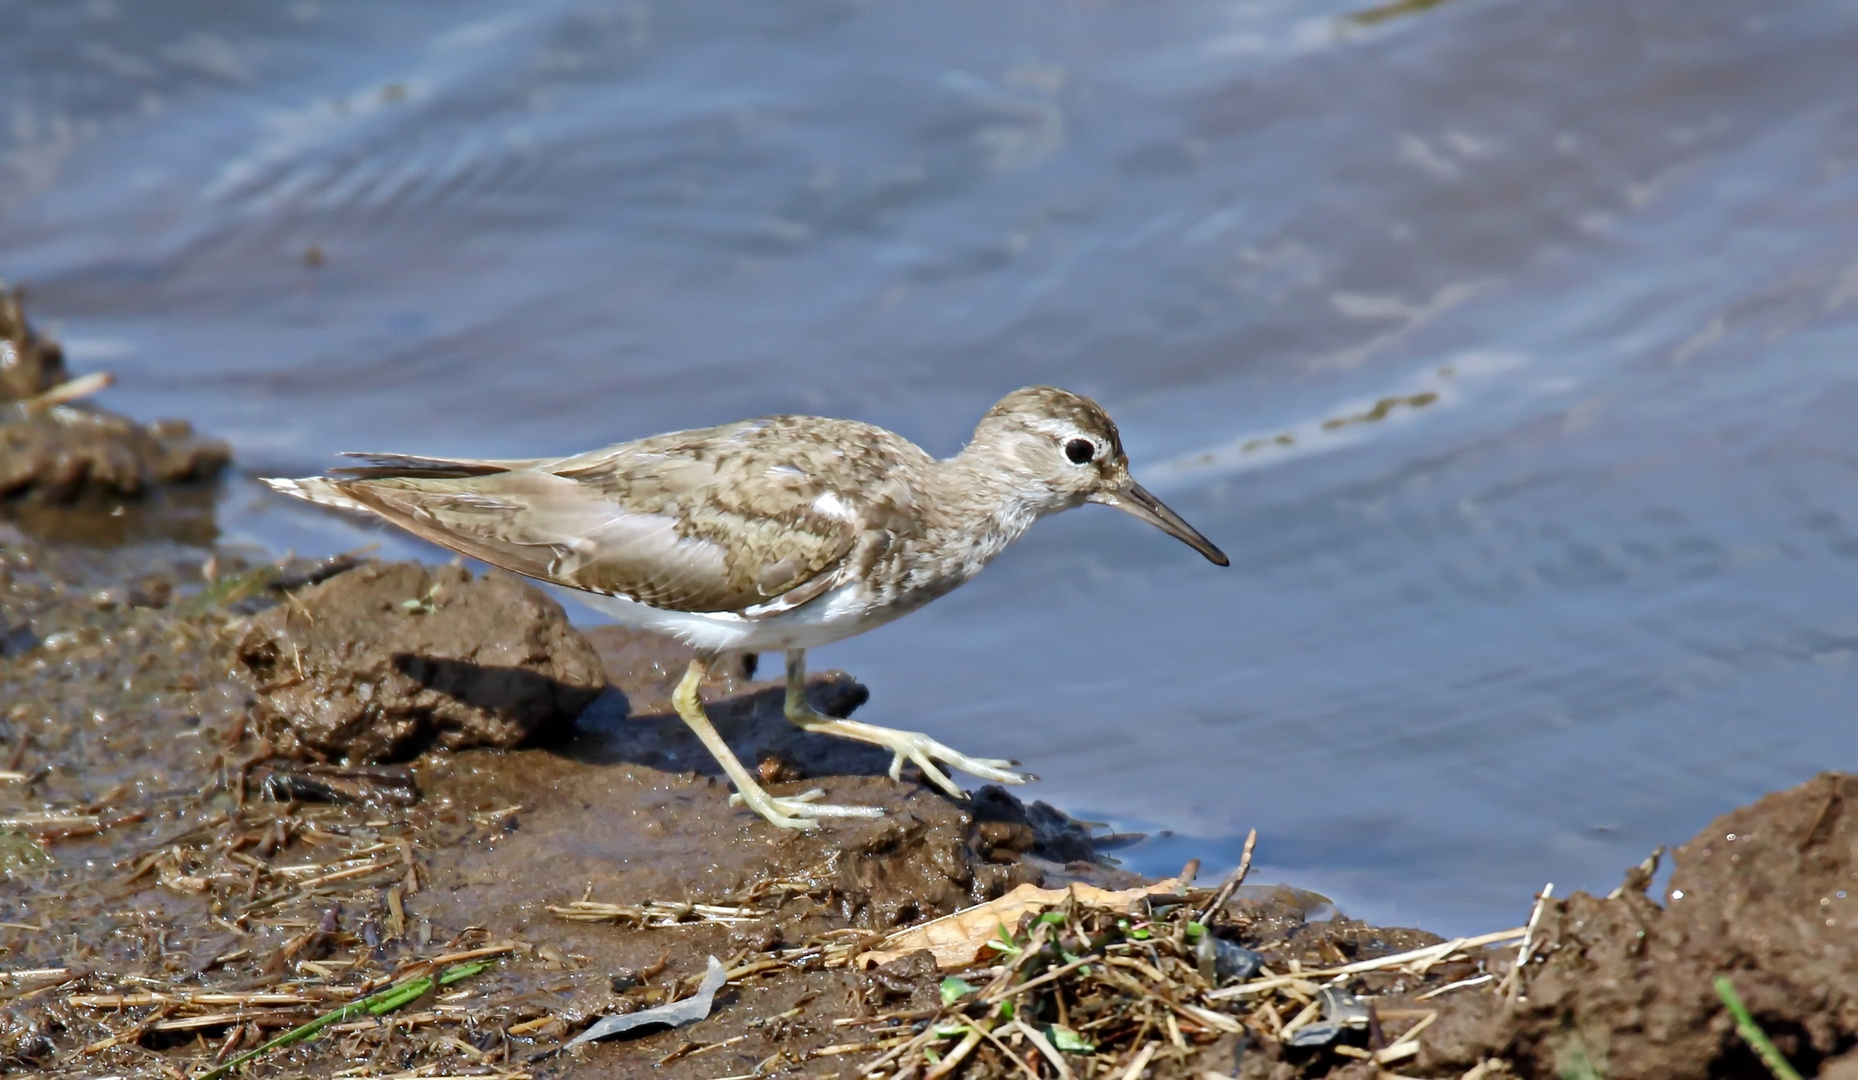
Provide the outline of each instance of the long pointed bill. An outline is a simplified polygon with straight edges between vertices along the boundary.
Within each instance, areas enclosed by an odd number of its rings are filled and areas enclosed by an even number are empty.
[[[1229,566],[1229,558],[1205,537],[1143,487],[1131,480],[1120,492],[1099,494],[1090,500],[1113,506],[1153,525],[1190,546],[1216,565]]]

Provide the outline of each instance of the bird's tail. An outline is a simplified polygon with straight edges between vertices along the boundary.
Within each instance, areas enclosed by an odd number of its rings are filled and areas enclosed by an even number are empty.
[[[370,511],[369,507],[358,501],[342,490],[338,483],[325,477],[294,478],[263,478],[263,482],[279,492],[317,504],[352,511]]]
[[[497,474],[540,464],[540,460],[496,460],[440,458],[392,453],[346,452],[340,456],[359,460],[365,464],[337,468],[330,471],[348,479],[421,478],[426,479],[457,479]]]

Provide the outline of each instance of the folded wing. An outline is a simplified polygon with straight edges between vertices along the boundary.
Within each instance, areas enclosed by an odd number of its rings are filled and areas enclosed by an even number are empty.
[[[759,614],[792,608],[824,592],[860,534],[860,525],[839,501],[825,502],[800,470],[749,466],[723,455],[682,453],[668,445],[630,444],[594,455],[539,461],[458,460],[375,454],[334,481],[274,481],[278,489],[322,502],[348,501],[443,546],[525,576],[673,610]]]

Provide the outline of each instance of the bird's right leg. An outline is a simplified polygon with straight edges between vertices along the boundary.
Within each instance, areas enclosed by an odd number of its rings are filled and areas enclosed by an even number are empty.
[[[736,797],[772,824],[784,828],[809,829],[818,827],[817,817],[882,817],[883,811],[877,807],[845,806],[815,802],[824,793],[816,789],[793,797],[773,797],[761,787],[726,744],[707,717],[698,693],[714,655],[699,652],[693,659],[673,695],[674,708],[726,773],[737,789]]]
[[[1019,763],[1009,760],[977,758],[962,754],[924,734],[825,716],[814,711],[806,695],[805,649],[791,649],[786,652],[787,684],[784,712],[788,720],[804,730],[838,736],[877,745],[894,753],[888,776],[899,781],[905,760],[915,763],[928,781],[957,799],[965,799],[969,795],[936,766],[937,761],[999,783],[1022,784],[1037,777],[1012,769]]]

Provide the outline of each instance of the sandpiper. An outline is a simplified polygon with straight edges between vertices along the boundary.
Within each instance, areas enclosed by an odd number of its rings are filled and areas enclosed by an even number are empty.
[[[929,781],[958,798],[966,795],[936,763],[1002,783],[1025,783],[1014,762],[963,755],[926,735],[818,715],[805,698],[805,650],[860,633],[914,610],[971,579],[1042,516],[1094,501],[1123,510],[1182,540],[1218,566],[1229,565],[1223,552],[1132,479],[1115,424],[1095,401],[1052,387],[1029,387],[1010,393],[986,413],[961,453],[941,461],[891,431],[854,421],[787,414],[650,437],[568,457],[525,460],[483,460],[358,453],[363,465],[332,470],[334,477],[266,480],[278,491],[328,506],[370,512],[430,541],[498,567],[564,588],[623,623],[676,637],[696,652],[674,695],[675,708],[733,781],[739,799],[777,827],[809,828],[822,816],[882,816],[877,808],[820,803],[818,790],[781,798],[764,791],[711,726],[697,692],[710,664],[725,650],[786,651],[786,718],[805,729],[871,743],[893,751],[890,776],[899,780],[904,760],[913,761]]]

